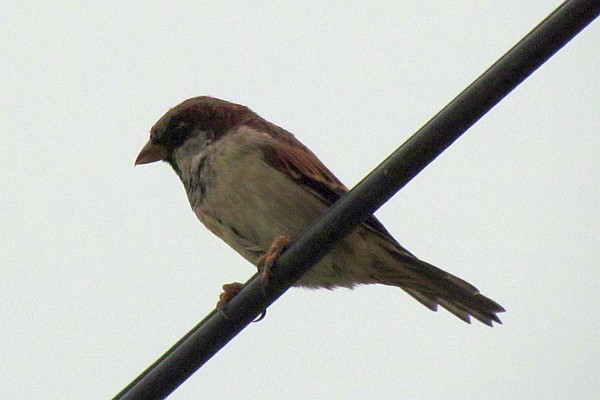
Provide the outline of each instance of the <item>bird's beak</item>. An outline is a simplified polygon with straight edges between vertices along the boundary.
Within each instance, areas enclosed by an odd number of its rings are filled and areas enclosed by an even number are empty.
[[[151,163],[158,161],[165,160],[168,156],[168,149],[162,146],[154,144],[150,139],[143,148],[137,157],[134,165],[137,165]]]

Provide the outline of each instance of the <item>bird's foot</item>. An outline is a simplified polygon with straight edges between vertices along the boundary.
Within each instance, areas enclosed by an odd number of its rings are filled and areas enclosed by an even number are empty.
[[[257,266],[261,274],[260,278],[263,288],[267,287],[272,277],[272,267],[280,256],[287,248],[292,241],[291,237],[285,236],[277,236],[266,253],[259,258],[257,262]],[[222,285],[223,293],[220,294],[216,309],[225,315],[226,315],[224,311],[226,305],[230,301],[244,288],[243,284],[236,282],[233,283]],[[266,314],[266,310],[264,310],[258,318],[253,322],[257,322],[263,319]]]
[[[244,286],[242,283],[234,282],[235,283],[225,284],[222,287],[223,291],[220,295],[216,307],[219,311],[223,312],[224,309],[227,303],[233,299],[243,288]]]
[[[222,287],[223,291],[220,295],[216,307],[219,312],[223,315],[228,318],[228,316],[225,311],[225,308],[228,302],[232,300],[236,295],[240,293],[244,286],[243,284],[236,282],[228,284],[224,284]],[[258,322],[262,320],[266,315],[266,309],[261,312],[261,314],[252,322]]]
[[[288,247],[292,240],[289,236],[277,236],[271,245],[268,251],[258,259],[257,264],[258,269],[261,273],[261,281],[264,287],[267,287],[272,277],[272,267],[281,255]]]

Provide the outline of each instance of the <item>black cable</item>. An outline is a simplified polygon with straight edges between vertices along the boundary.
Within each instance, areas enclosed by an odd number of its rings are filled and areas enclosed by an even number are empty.
[[[280,296],[313,265],[317,263],[339,241],[404,186],[504,97],[599,15],[600,0],[570,0],[565,2],[427,123],[353,189],[330,208],[327,213],[301,235],[279,259],[273,271],[274,275],[266,292],[255,275],[247,282],[246,287],[227,304],[226,315],[213,311],[153,364],[118,394],[114,399],[164,399],[259,315],[263,310]]]

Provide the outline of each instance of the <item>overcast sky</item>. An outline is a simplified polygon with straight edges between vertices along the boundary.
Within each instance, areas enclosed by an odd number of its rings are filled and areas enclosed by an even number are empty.
[[[171,107],[191,96],[211,95],[245,105],[293,133],[351,187],[557,6],[559,1],[276,2],[193,2],[183,4],[136,2],[1,2],[0,13],[1,160],[0,299],[0,399],[110,399],[215,307],[222,283],[247,280],[256,270],[203,227],[194,217],[179,179],[165,163],[133,168],[133,163],[155,121]],[[467,280],[507,309],[501,326],[467,325],[445,311],[433,313],[396,288],[374,286],[326,291],[291,290],[272,307],[264,321],[250,326],[173,394],[171,399],[595,399],[600,391],[600,161],[600,24],[597,20],[504,100],[377,213],[390,232],[414,254]]]

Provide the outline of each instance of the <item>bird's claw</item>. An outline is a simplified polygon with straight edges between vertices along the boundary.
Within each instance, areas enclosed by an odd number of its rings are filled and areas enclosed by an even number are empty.
[[[222,315],[228,318],[225,308],[228,302],[232,300],[236,295],[240,293],[244,286],[243,284],[236,282],[228,284],[224,284],[222,287],[223,291],[220,295],[217,303],[216,308]],[[265,318],[267,312],[265,308],[261,313],[253,322],[258,322]]]
[[[243,289],[244,285],[238,282],[233,282],[235,283],[225,284],[222,287],[223,291],[220,295],[216,307],[220,312],[224,313],[224,309],[227,303],[230,301]]]

